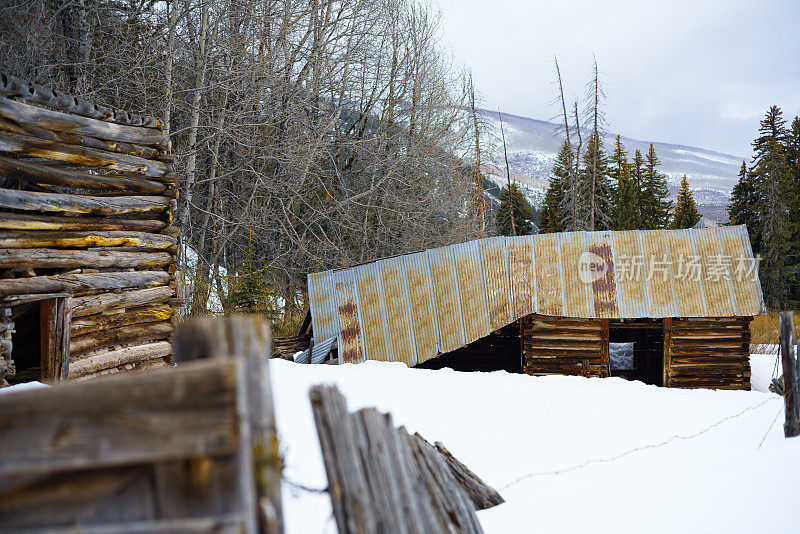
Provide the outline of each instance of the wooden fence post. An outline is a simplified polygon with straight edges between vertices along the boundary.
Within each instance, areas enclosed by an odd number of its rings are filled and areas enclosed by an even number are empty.
[[[783,375],[784,383],[783,387],[785,407],[785,415],[786,421],[784,427],[785,437],[791,437],[800,435],[800,390],[798,386],[798,370],[795,353],[793,316],[792,312],[780,312],[780,348],[782,357]]]

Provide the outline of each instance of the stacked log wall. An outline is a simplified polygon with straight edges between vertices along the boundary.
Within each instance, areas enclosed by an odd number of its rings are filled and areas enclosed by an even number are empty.
[[[727,318],[673,318],[665,342],[668,348],[668,363],[665,370],[668,387],[689,388],[739,389],[750,390],[750,378],[749,347],[750,337],[749,324],[753,317],[729,317]]]
[[[522,363],[523,372],[530,375],[577,375],[591,377],[608,377],[608,321],[600,319],[584,319],[540,316],[533,314],[520,319]]]
[[[167,139],[158,120],[98,106],[0,73],[0,302],[21,296],[63,292],[72,295],[70,342],[70,379],[133,369],[167,365],[172,355],[171,338],[180,300],[175,274],[179,232],[174,222],[177,199],[177,180]]]

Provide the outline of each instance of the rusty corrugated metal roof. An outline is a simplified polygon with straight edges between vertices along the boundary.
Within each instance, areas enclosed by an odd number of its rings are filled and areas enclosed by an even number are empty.
[[[313,328],[316,343],[338,334],[341,362],[357,362],[366,359],[401,361],[411,366],[469,343],[529,313],[554,316],[592,318],[635,318],[752,316],[763,312],[764,304],[748,234],[744,226],[729,226],[701,229],[632,231],[576,232],[515,237],[493,237],[374,262],[338,271],[327,271],[308,275]]]

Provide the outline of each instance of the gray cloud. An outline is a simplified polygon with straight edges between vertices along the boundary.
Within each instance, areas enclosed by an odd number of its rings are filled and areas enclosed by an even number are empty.
[[[456,61],[471,69],[486,107],[534,118],[549,119],[559,113],[551,103],[555,96],[553,55],[559,58],[569,98],[582,97],[594,52],[606,82],[608,128],[634,138],[698,146],[749,157],[751,143],[765,110],[774,103],[782,107],[787,118],[800,114],[800,0],[672,0],[659,2],[643,0],[532,0],[433,0],[441,8],[444,43],[451,48]]]

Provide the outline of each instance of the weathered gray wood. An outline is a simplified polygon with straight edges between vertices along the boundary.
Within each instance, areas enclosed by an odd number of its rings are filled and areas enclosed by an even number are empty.
[[[476,510],[481,510],[490,508],[505,502],[501,495],[494,489],[489,486],[465,465],[452,455],[446,447],[440,442],[436,442],[434,446],[436,450],[440,453],[454,477],[471,500]],[[422,440],[425,444],[430,445],[424,438],[417,433],[413,435],[417,439]]]
[[[72,338],[69,344],[69,352],[73,365],[80,360],[79,356],[101,349],[107,348],[111,346],[132,343],[142,344],[169,338],[173,331],[173,327],[170,321],[125,326],[114,328],[107,328]]]
[[[85,334],[105,331],[109,329],[142,324],[147,324],[170,320],[173,314],[173,309],[169,305],[161,304],[160,305],[135,307],[131,309],[125,309],[120,312],[96,314],[87,317],[83,316],[73,318],[71,322],[71,332],[73,340]],[[104,294],[97,297],[110,295]]]
[[[167,341],[156,342],[121,348],[101,353],[96,353],[90,356],[70,362],[69,378],[76,378],[108,369],[128,364],[135,364],[167,357],[172,353],[172,345]]]
[[[118,310],[163,303],[168,301],[174,293],[173,289],[167,286],[160,286],[150,288],[112,293],[105,293],[73,298],[73,325],[76,325],[76,318],[84,317],[102,312],[107,312],[111,310]]]
[[[61,132],[75,133],[107,140],[146,145],[151,145],[165,148],[166,142],[166,136],[160,131],[150,128],[131,126],[124,126],[97,119],[47,109],[0,97],[0,116],[18,123]]]
[[[77,469],[171,460],[196,456],[233,454],[238,450],[236,381],[243,365],[236,360],[213,360],[188,364],[175,369],[161,369],[148,372],[146,381],[134,374],[122,374],[82,384],[68,384],[52,389],[26,391],[4,395],[0,403],[0,476],[27,475]]]
[[[100,251],[90,250],[71,250],[40,248],[31,248],[27,249],[0,249],[0,268],[58,268],[67,269],[84,267],[95,268],[107,268],[111,267],[149,269],[162,267],[174,262],[174,257],[166,252],[130,252],[111,250]]]
[[[85,173],[51,167],[46,167],[41,165],[0,156],[0,175],[35,184],[80,188],[94,190],[108,190],[142,194],[146,195],[164,193],[167,186],[161,182],[133,175],[102,175]]]
[[[158,149],[152,147],[130,143],[103,140],[84,135],[61,131],[55,131],[32,125],[20,124],[0,116],[0,132],[5,132],[23,136],[41,139],[100,150],[137,156],[150,159],[158,157],[160,153]]]
[[[0,297],[12,295],[57,292],[72,292],[94,290],[106,290],[151,287],[167,284],[171,279],[170,274],[164,271],[137,271],[133,272],[114,272],[92,273],[66,274],[25,278],[5,279],[0,280]]]
[[[55,384],[67,380],[69,375],[72,297],[55,297],[41,301],[40,305],[41,325],[41,378],[44,383]]]
[[[100,230],[107,231],[128,230],[140,232],[156,232],[165,228],[168,223],[155,219],[148,220],[116,219],[101,217],[78,217],[56,216],[48,214],[30,213],[16,213],[0,212],[0,229],[13,230],[52,230],[61,231]]]
[[[0,207],[4,208],[44,212],[64,212],[81,214],[117,215],[138,213],[143,214],[156,214],[167,209],[170,204],[166,198],[158,196],[127,196],[117,197],[83,196],[64,194],[23,191],[0,188]]]
[[[168,170],[168,166],[160,161],[129,155],[116,153],[49,140],[9,133],[0,131],[0,152],[25,156],[47,158],[52,160],[78,164],[107,169],[122,172],[136,173],[151,177],[158,177],[164,175]]]
[[[177,239],[169,235],[130,231],[84,231],[80,232],[46,231],[0,231],[0,249],[60,248],[115,247],[123,247],[168,250],[177,245]]]
[[[231,356],[241,356],[244,361],[242,381],[237,404],[240,421],[239,428],[241,439],[238,455],[242,473],[239,488],[239,497],[245,509],[258,511],[257,515],[246,517],[249,527],[255,529],[257,523],[261,532],[279,534],[283,529],[283,523],[280,486],[282,464],[277,436],[269,377],[268,356],[271,351],[271,329],[263,317],[248,317],[238,316],[226,319],[195,318],[182,323],[176,333],[175,346],[176,361],[183,362],[201,359],[227,360]]]
[[[68,113],[129,126],[139,126],[161,130],[161,124],[159,120],[152,117],[144,116],[120,110],[97,105],[80,98],[65,94],[61,94],[46,87],[17,78],[5,73],[0,73],[0,93],[5,95],[30,104],[45,106]]]
[[[77,531],[81,534],[241,534],[245,529],[244,521],[240,514],[226,514],[218,516],[183,519],[174,519],[134,522],[120,523],[110,523],[103,525],[97,525],[83,526]],[[76,534],[76,528],[65,528],[63,529],[47,529],[48,534]]]
[[[797,363],[795,354],[793,312],[781,312],[779,317],[780,333],[780,347],[782,360],[784,387],[785,419],[784,431],[786,438],[800,435],[800,386],[798,382],[798,374]]]
[[[470,499],[454,477],[443,456],[427,442],[410,436],[403,428],[395,429],[390,416],[368,408],[352,414],[347,412],[344,398],[334,386],[316,386],[309,392],[326,470],[335,519],[341,534],[357,533],[361,534],[398,532],[417,533],[482,533]]]

